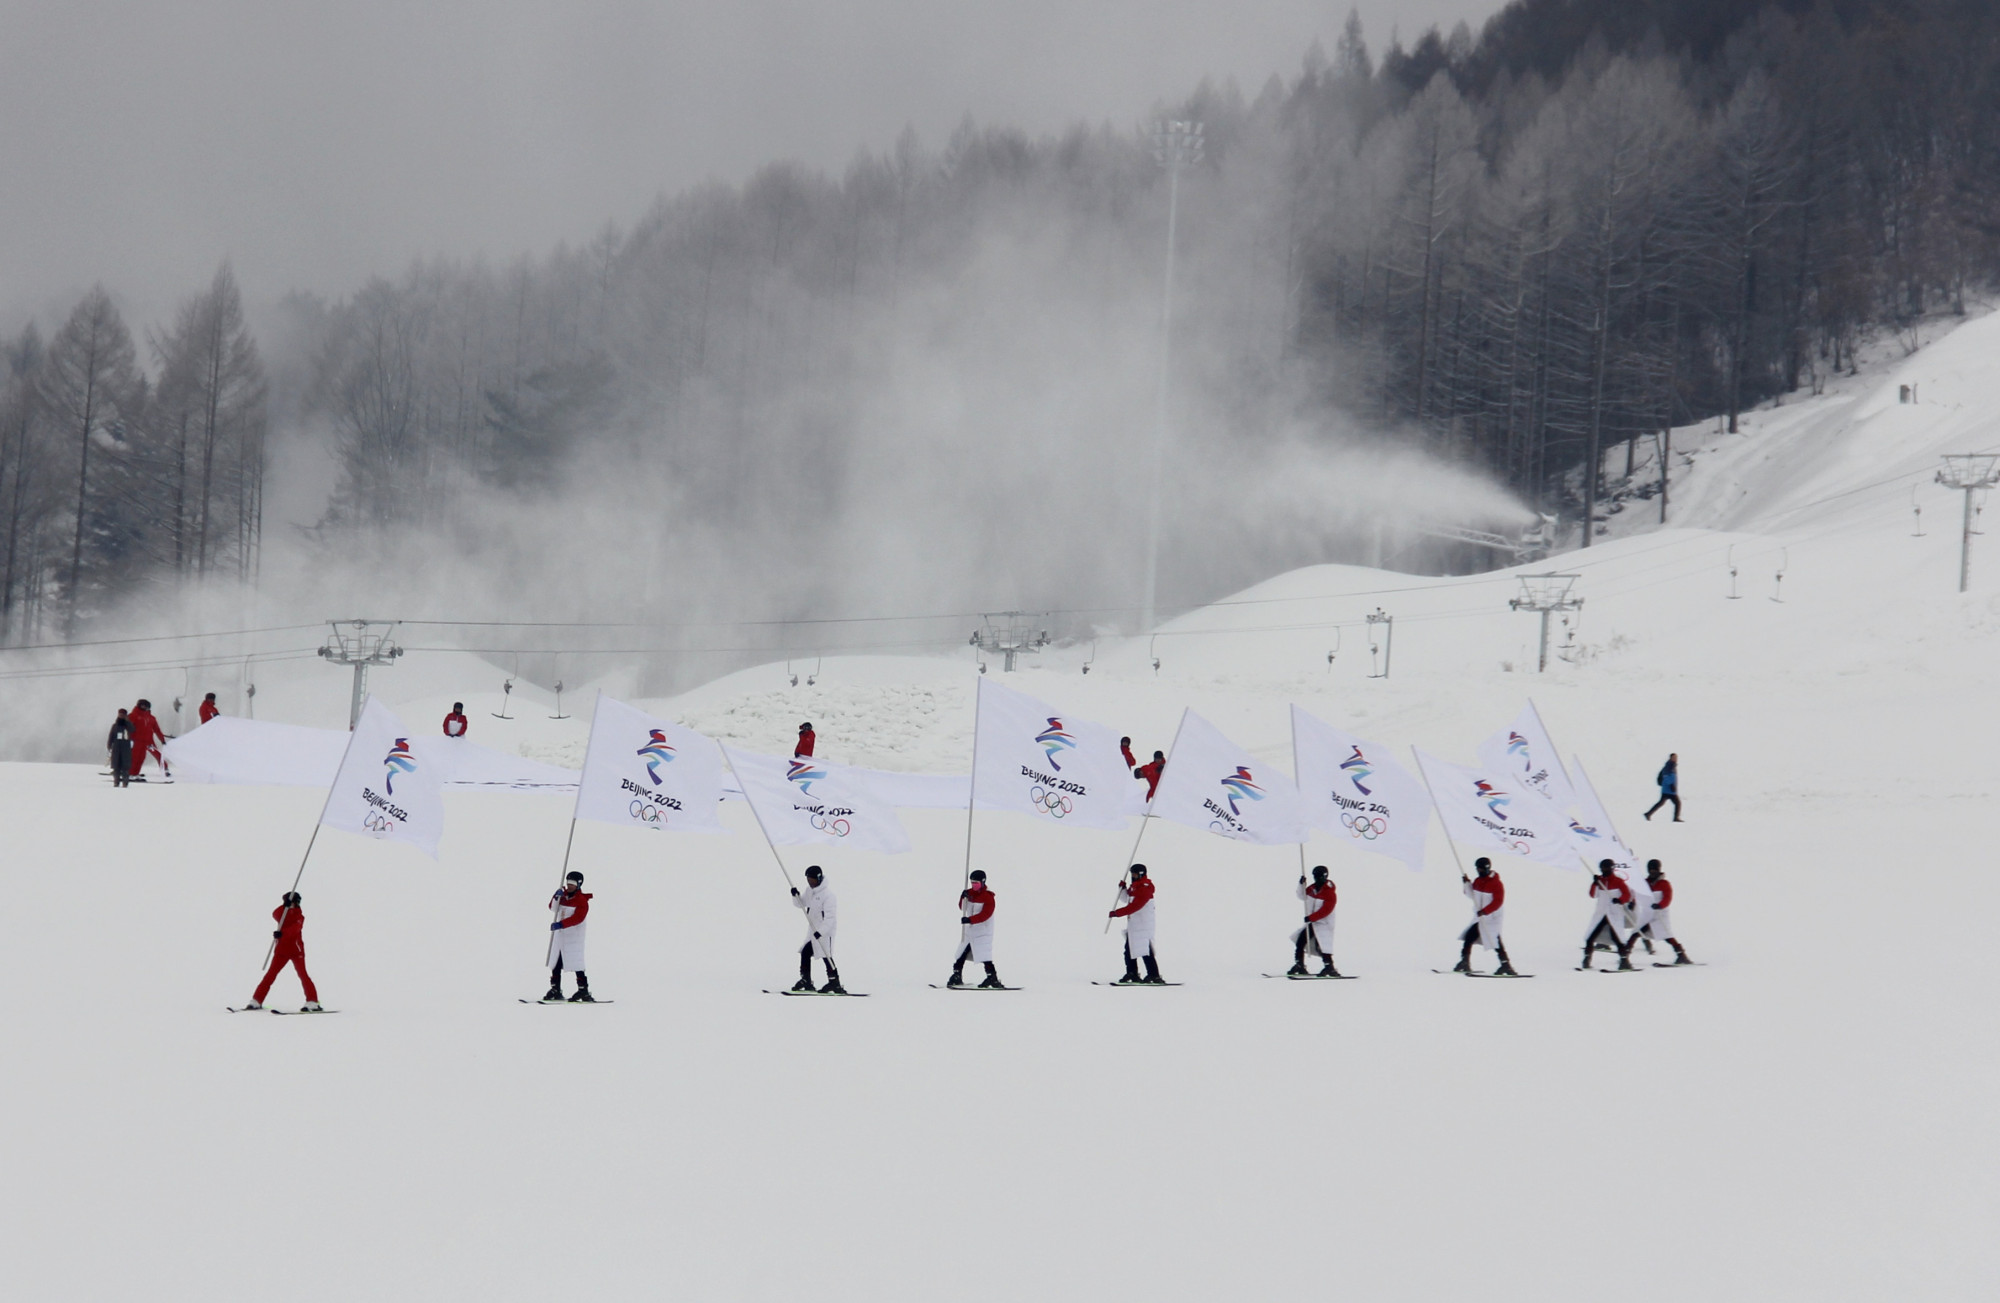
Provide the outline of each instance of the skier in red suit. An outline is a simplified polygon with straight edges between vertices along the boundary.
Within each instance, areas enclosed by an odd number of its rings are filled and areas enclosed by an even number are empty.
[[[132,753],[130,776],[141,781],[143,765],[149,754],[158,761],[165,775],[171,777],[159,744],[166,739],[163,729],[151,710],[149,699],[139,699],[129,717],[133,730]]]
[[[320,1012],[321,1007],[317,999],[316,987],[306,969],[303,939],[304,918],[299,893],[286,892],[279,908],[272,910],[272,918],[280,925],[273,933],[274,943],[271,964],[245,1009],[260,1009],[274,982],[287,964],[294,966],[307,1001],[300,1012]]]
[[[467,718],[463,712],[463,702],[455,702],[451,712],[444,717],[443,730],[445,736],[456,738],[465,736],[468,725]]]
[[[1153,798],[1164,769],[1166,761],[1163,753],[1155,750],[1152,761],[1145,765],[1134,768],[1134,777],[1146,781],[1147,787],[1146,799],[1150,802]]]
[[[810,722],[804,722],[799,727],[798,737],[795,747],[795,757],[813,757],[816,740],[816,734]]]
[[[1127,736],[1120,739],[1120,748],[1126,767],[1132,771],[1136,771],[1139,767],[1131,749],[1131,738]]]
[[[216,696],[215,692],[209,692],[205,696],[199,708],[199,722],[205,724],[218,717],[221,713],[216,702]]]

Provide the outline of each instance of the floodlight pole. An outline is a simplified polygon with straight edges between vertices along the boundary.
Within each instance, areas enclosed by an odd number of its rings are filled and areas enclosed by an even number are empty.
[[[1584,599],[1568,597],[1569,589],[1580,576],[1573,574],[1551,574],[1520,576],[1522,595],[1509,601],[1510,609],[1536,611],[1540,616],[1538,673],[1546,671],[1550,617],[1553,612],[1580,609]],[[1539,588],[1533,581],[1547,581]]]
[[[1182,171],[1200,160],[1203,152],[1203,124],[1194,121],[1172,120],[1160,124],[1153,133],[1153,155],[1169,176],[1169,214],[1161,322],[1155,433],[1150,479],[1148,533],[1141,629],[1151,632],[1155,623],[1165,447],[1167,432],[1173,298],[1176,256],[1178,180]]]
[[[1958,592],[1967,592],[1969,581],[1969,557],[1975,514],[1973,493],[2000,483],[2000,472],[1996,472],[1996,466],[2000,466],[2000,454],[1949,454],[1943,456],[1944,466],[1935,477],[1938,484],[1965,492],[1960,569]]]
[[[350,709],[350,732],[355,727],[366,698],[367,669],[371,665],[388,665],[403,654],[403,649],[392,642],[390,637],[399,621],[361,620],[329,620],[329,641],[318,650],[318,655],[335,664],[351,665],[355,669]]]

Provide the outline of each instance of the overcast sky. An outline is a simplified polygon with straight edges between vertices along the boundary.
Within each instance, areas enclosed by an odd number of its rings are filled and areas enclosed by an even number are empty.
[[[152,324],[228,256],[254,303],[296,287],[339,293],[424,253],[485,254],[498,260],[589,236],[608,219],[627,226],[655,196],[712,179],[739,180],[765,162],[791,158],[838,171],[860,148],[885,149],[906,124],[937,146],[963,116],[1047,131],[1079,119],[1128,126],[1205,75],[1234,78],[1251,96],[1272,72],[1292,75],[1313,38],[1332,48],[1350,0],[639,0],[337,3],[0,0],[0,325],[36,315],[48,329],[90,282],[104,281],[140,325]],[[1407,41],[1428,26],[1484,22],[1501,0],[1361,0],[1357,6],[1378,58],[1395,25]]]

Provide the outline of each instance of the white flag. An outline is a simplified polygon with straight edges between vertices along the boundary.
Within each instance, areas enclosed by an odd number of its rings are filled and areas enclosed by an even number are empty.
[[[1532,790],[1512,783],[1497,771],[1470,768],[1444,762],[1418,751],[1416,756],[1448,836],[1458,844],[1478,852],[1492,852],[1518,856],[1563,868],[1578,868],[1578,860],[1566,818]]]
[[[370,695],[354,727],[320,819],[322,825],[374,838],[409,842],[435,859],[444,826],[441,794],[444,760],[425,744],[415,744],[395,714]]]
[[[594,714],[574,811],[576,818],[652,830],[720,832],[721,762],[716,742],[695,731],[649,715],[600,693]]]
[[[1234,839],[1264,844],[1302,843],[1307,836],[1296,787],[1280,768],[1252,757],[1191,710],[1186,710],[1149,811],[1153,815]]]
[[[974,802],[978,808],[1020,811],[1060,826],[1122,829],[1128,821],[1122,812],[1129,790],[1137,786],[1124,764],[1118,734],[1103,726],[1080,718],[982,677],[977,688],[977,744],[973,764]]]
[[[892,808],[875,797],[855,771],[808,757],[783,759],[724,748],[727,758],[766,834],[774,844],[833,844],[886,853],[905,853],[911,845]]]
[[[1574,804],[1575,797],[1556,751],[1541,723],[1539,716],[1531,703],[1524,707],[1513,723],[1480,743],[1476,752],[1482,765],[1516,789],[1524,787],[1544,798],[1558,810],[1566,810]]]
[[[1422,869],[1431,803],[1421,781],[1392,759],[1387,748],[1334,728],[1295,706],[1291,707],[1298,784],[1305,818],[1313,825],[1348,840],[1353,847],[1398,859],[1413,869]]]
[[[1636,925],[1643,926],[1652,918],[1651,891],[1646,888],[1642,862],[1617,833],[1578,758],[1572,757],[1572,773],[1576,795],[1576,813],[1570,819],[1572,837],[1593,873],[1602,859],[1612,859],[1617,871],[1632,889],[1635,903]]]

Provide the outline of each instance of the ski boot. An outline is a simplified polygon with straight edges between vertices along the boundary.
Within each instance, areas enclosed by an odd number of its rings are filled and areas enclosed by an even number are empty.
[[[1146,975],[1143,980],[1144,984],[1165,985],[1164,981],[1160,973],[1155,957],[1149,953],[1145,958]]]
[[[986,974],[983,980],[978,984],[981,989],[1004,989],[1004,984],[991,963],[986,965]]]
[[[323,1008],[318,1001],[308,1001],[300,1010],[301,1013],[314,1013],[323,1012]]]
[[[809,978],[802,978],[789,989],[793,992],[802,993],[814,993],[817,989]]]
[[[820,989],[821,994],[840,995],[846,995],[847,993],[841,983],[837,971],[829,968],[826,978]]]
[[[559,981],[552,981],[551,986],[542,998],[542,1002],[562,1002],[564,998]]]
[[[1634,966],[1630,960],[1629,951],[1619,953],[1619,962],[1616,971],[1634,971]]]
[[[1493,976],[1518,977],[1517,971],[1512,968],[1510,960],[1503,944],[1497,948],[1497,955],[1499,962]]]
[[[1286,976],[1291,977],[1308,976],[1308,971],[1302,959],[1295,962],[1293,966],[1286,971]]]
[[[1324,965],[1322,971],[1316,976],[1323,977],[1339,977],[1340,975],[1330,957],[1324,958]]]
[[[1688,965],[1693,963],[1684,948],[1677,940],[1669,939],[1669,943],[1673,948],[1676,954],[1675,965]]]
[[[576,975],[577,990],[569,999],[569,1002],[583,1002],[588,1003],[595,1002],[589,990],[587,978],[583,970],[577,970]]]
[[[965,985],[961,964],[954,967],[945,985],[949,988],[959,988]]]
[[[253,1011],[262,1010],[264,1007],[260,1000],[253,999],[241,1008],[245,1011]]]
[[[1584,949],[1580,966],[1581,970],[1588,971],[1592,970],[1593,961],[1596,947],[1587,945]]]

